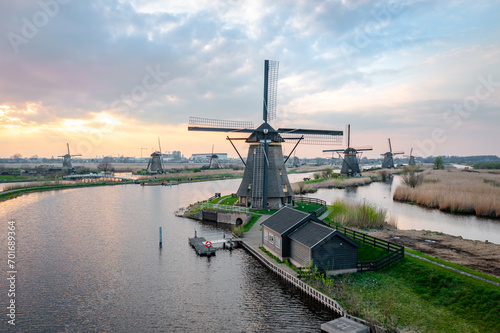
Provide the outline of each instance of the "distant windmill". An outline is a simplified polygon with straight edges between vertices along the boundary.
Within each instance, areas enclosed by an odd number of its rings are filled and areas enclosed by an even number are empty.
[[[219,161],[219,159],[218,155],[214,154],[214,145],[212,145],[212,153],[206,157],[211,159],[208,167],[208,169],[221,169],[223,168]]]
[[[161,147],[160,138],[158,138],[159,150],[154,152],[150,155],[151,157],[148,163],[147,169],[150,173],[155,174],[162,174],[166,171],[165,170],[163,163],[162,152]]]
[[[408,165],[413,165],[413,167],[416,163],[415,164],[415,159],[413,155],[412,156],[412,152],[413,148],[411,148],[409,157],[408,155],[404,155],[404,157],[410,158],[409,159]]]
[[[355,176],[360,176],[361,172],[359,166],[359,162],[357,156],[359,152],[372,150],[371,147],[354,148],[350,146],[350,123],[348,126],[347,147],[346,149],[324,150],[322,152],[338,152],[339,156],[343,161],[341,171],[341,175],[350,177]],[[341,152],[343,153],[344,157],[341,156]]]
[[[59,157],[63,157],[63,168],[72,169],[73,169],[72,163],[71,162],[71,158],[77,156],[82,156],[81,154],[71,155],[70,152],[69,143],[67,143],[67,154],[58,156]]]
[[[227,138],[231,143],[243,162],[246,166],[241,184],[237,192],[239,199],[239,205],[257,208],[279,208],[283,206],[292,204],[293,193],[288,178],[281,144],[287,140],[297,140],[294,150],[301,141],[310,144],[324,144],[341,143],[343,131],[304,129],[282,128],[275,129],[267,123],[276,118],[276,103],[278,72],[278,62],[265,60],[264,67],[263,123],[256,129],[251,122],[243,122],[190,117],[188,130],[193,131],[208,131],[238,133],[251,133],[247,138]],[[231,140],[246,140],[249,146],[246,164]]]
[[[382,164],[382,168],[390,169],[394,169],[394,163],[393,156],[396,155],[400,154],[404,154],[404,152],[393,152],[392,149],[390,138],[388,140],[389,147],[389,151],[380,155],[384,156],[384,159]]]

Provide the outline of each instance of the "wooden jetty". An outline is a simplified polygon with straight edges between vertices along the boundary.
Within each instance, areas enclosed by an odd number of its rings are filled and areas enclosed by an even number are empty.
[[[195,250],[199,255],[204,255],[209,256],[214,255],[216,254],[216,250],[210,243],[210,246],[206,246],[205,243],[208,241],[203,237],[198,237],[195,235],[196,236],[192,238],[188,238],[189,242],[189,243]]]

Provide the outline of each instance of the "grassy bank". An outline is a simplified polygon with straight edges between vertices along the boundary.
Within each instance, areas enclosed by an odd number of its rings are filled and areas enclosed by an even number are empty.
[[[497,318],[500,311],[500,288],[496,286],[456,273],[412,257],[406,258],[380,271],[357,274],[348,274],[332,277],[317,276],[309,280],[308,283],[337,300],[350,314],[370,321],[391,330],[399,329],[404,331],[429,332],[496,332],[500,330],[500,323]]]
[[[500,217],[500,173],[475,172],[454,170],[432,170],[425,173],[424,183],[418,187],[412,188],[404,185],[398,186],[394,194],[393,199],[399,201],[414,203],[431,208],[437,208],[441,210],[454,213],[473,214],[484,217]]]
[[[328,178],[321,178],[305,181],[294,183],[292,185],[292,189],[296,194],[303,193],[312,193],[316,192],[319,188],[344,188],[354,186],[361,186],[369,184],[373,181],[370,177],[358,177],[346,178],[340,177],[334,178],[330,177]]]
[[[99,182],[97,183],[86,183],[64,184],[44,185],[40,186],[22,187],[16,188],[10,191],[4,191],[0,192],[0,201],[4,201],[10,199],[26,194],[36,192],[49,191],[54,190],[58,190],[87,187],[126,184],[122,182]]]

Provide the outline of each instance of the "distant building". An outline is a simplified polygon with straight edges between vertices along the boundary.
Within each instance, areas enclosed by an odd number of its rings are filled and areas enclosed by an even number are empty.
[[[330,227],[314,216],[285,206],[262,223],[262,243],[263,247],[281,260],[289,259],[291,263],[298,267],[305,267],[309,266],[311,262],[320,270],[328,272],[336,271],[349,272],[356,272],[359,244],[337,230]]]

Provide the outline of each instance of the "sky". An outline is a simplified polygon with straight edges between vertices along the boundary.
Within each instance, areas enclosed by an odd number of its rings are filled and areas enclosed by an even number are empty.
[[[47,0],[33,1],[5,0],[0,3],[0,159],[14,155],[51,157],[64,154],[68,142],[72,153],[89,158],[106,155],[140,156],[158,148],[158,136],[164,151],[180,150],[187,158],[193,153],[220,152],[237,157],[224,133],[187,131],[189,116],[249,121],[258,126],[262,121],[263,71],[265,59],[280,61],[277,93],[277,118],[271,126],[342,130],[350,123],[353,147],[373,146],[362,156],[377,157],[388,150],[387,138],[391,138],[393,150],[421,156],[454,155],[500,155],[500,1],[399,1],[299,0],[295,1],[233,0],[109,0],[105,1]],[[342,148],[337,146],[298,145],[297,157],[330,157],[321,150]],[[291,151],[293,144],[284,144],[284,154]],[[240,141],[238,147],[245,156],[245,143]]]

